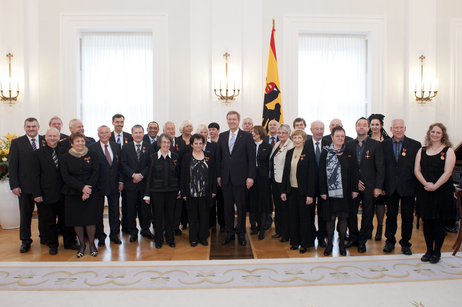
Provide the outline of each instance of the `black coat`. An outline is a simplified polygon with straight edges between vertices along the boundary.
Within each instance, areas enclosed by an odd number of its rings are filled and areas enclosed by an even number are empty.
[[[98,191],[97,184],[99,176],[99,160],[98,156],[95,152],[88,150],[88,152],[84,157],[80,158],[73,157],[70,153],[66,153],[61,156],[60,162],[60,170],[65,184],[62,189],[61,192],[66,195],[81,195],[86,184],[92,187],[92,192],[91,196],[93,197],[93,191]]]
[[[141,148],[140,159],[138,162],[134,141],[123,146],[122,153],[121,165],[123,174],[125,176],[124,187],[125,190],[132,191],[136,190],[138,188],[144,190],[146,185],[146,178],[148,174],[149,162],[149,157],[152,152],[152,147],[150,143],[142,142]],[[134,184],[132,176],[136,173],[140,173],[144,177],[143,180]]]
[[[253,186],[249,189],[250,199],[250,212],[253,213],[253,212],[266,213],[272,212],[271,190],[270,169],[270,157],[272,150],[272,146],[266,142],[262,142],[259,146],[256,155],[256,160],[258,165],[256,168],[256,177]],[[256,145],[254,142],[254,151],[256,151]]]
[[[385,183],[384,183],[386,195],[392,195],[396,190],[400,196],[411,196],[416,194],[417,182],[414,172],[416,154],[421,147],[421,143],[407,137],[404,137],[401,151],[397,163],[393,150],[393,138],[382,141],[382,145],[385,158]]]
[[[105,196],[118,193],[118,186],[119,182],[124,182],[124,178],[120,161],[121,159],[121,152],[120,145],[112,141],[109,141],[110,146],[113,154],[113,160],[110,166],[103,151],[101,145],[100,141],[95,143],[88,146],[88,149],[97,153],[99,158],[99,177],[97,185],[100,191],[100,195],[104,195]]]
[[[316,159],[314,154],[308,152],[307,146],[303,146],[303,149],[298,162],[297,167],[297,172],[296,176],[298,185],[298,190],[300,195],[311,197],[315,197],[316,167]],[[284,168],[281,192],[284,193],[290,193],[291,191],[290,177],[291,167],[291,163],[295,147],[287,152]]]
[[[133,142],[133,138],[131,134],[124,131],[123,132],[123,139],[124,137],[122,148],[126,145],[131,142]],[[112,141],[116,143],[115,133],[114,130],[111,134],[109,141]]]
[[[313,155],[315,156],[315,160],[316,160],[315,150],[313,146],[312,139],[310,139],[305,142],[305,146],[307,149],[308,154]],[[316,176],[315,183],[316,181],[315,188],[315,196],[319,196],[320,195],[319,190],[319,166],[316,162]],[[331,144],[331,141],[323,139],[321,139],[320,149],[322,154],[322,149]]]
[[[63,147],[57,146],[55,148],[58,159],[58,168],[53,160],[52,155],[53,149],[48,146],[44,146],[32,153],[31,159],[30,178],[32,186],[32,193],[34,198],[38,197],[42,197],[44,203],[52,204],[57,202],[61,199],[61,194],[60,192],[64,184],[59,167],[61,156],[67,152]]]
[[[180,191],[180,170],[178,158],[178,154],[171,152],[171,158],[167,156],[166,160],[162,156],[159,158],[157,153],[151,154],[149,158],[149,164],[147,176],[146,181],[145,196],[150,196],[150,192],[165,192]]]

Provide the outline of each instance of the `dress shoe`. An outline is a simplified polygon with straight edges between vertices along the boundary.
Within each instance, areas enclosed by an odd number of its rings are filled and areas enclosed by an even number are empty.
[[[266,224],[265,226],[265,230],[269,230],[271,228],[271,224]]]
[[[94,251],[89,254],[93,257],[97,257],[98,253],[98,251]]]
[[[129,240],[129,242],[136,242],[138,240],[138,236],[136,235],[130,235]]]
[[[19,253],[27,253],[30,249],[31,245],[29,244],[22,244],[19,251],[21,252]]]
[[[169,247],[174,248],[176,246],[174,242],[170,242],[169,244],[168,242]]]
[[[220,232],[225,232],[226,231],[225,227],[221,226],[220,227]]]
[[[383,249],[383,251],[387,253],[391,253],[392,251],[395,247],[394,245],[390,243],[386,243],[386,244]]]
[[[232,240],[235,240],[235,236],[233,235],[231,236],[226,236],[222,242],[223,245],[229,244]]]
[[[247,245],[247,241],[246,241],[245,237],[240,237],[239,236],[238,241],[241,246],[243,246]]]
[[[208,246],[208,241],[206,240],[202,240],[200,241],[201,245],[206,246]]]
[[[279,241],[282,243],[289,242],[289,239],[285,239],[283,238]]]
[[[440,258],[440,257],[434,255],[433,254],[430,258],[429,262],[433,264],[435,264],[439,262]]]
[[[190,245],[192,247],[196,247],[197,246],[197,242],[191,242]]]
[[[344,245],[346,246],[344,247],[349,248],[355,246],[359,246],[359,243],[356,241],[350,241]]]
[[[427,262],[430,261],[431,257],[431,255],[425,254],[421,257],[421,261],[423,262]]]
[[[339,248],[339,254],[342,256],[346,256],[347,252],[346,254],[346,249],[344,248]]]
[[[276,235],[272,235],[272,238],[280,238],[283,236],[279,234],[274,234]]]
[[[322,240],[318,240],[318,246],[321,247],[325,248],[327,245],[326,241],[323,239]]]
[[[40,240],[40,244],[43,245],[47,245],[47,239],[45,239],[41,238]]]
[[[154,235],[150,232],[145,232],[147,233],[143,233],[142,236],[150,240],[154,240],[155,239]]]
[[[98,242],[98,247],[104,247],[105,245],[105,240],[103,239],[99,239]]]
[[[254,235],[255,235],[259,233],[259,230],[257,229],[255,229],[249,234]]]
[[[115,244],[122,244],[122,242],[119,238],[115,237],[115,238],[110,239],[111,242]]]
[[[162,243],[155,243],[155,248],[158,249],[162,248]]]
[[[307,250],[307,248],[300,248],[299,252],[300,254],[304,254]]]
[[[258,240],[262,240],[265,239],[265,235],[261,235],[261,233],[258,237]]]
[[[378,241],[382,240],[383,226],[377,226],[376,237],[375,235],[375,240]]]
[[[64,249],[77,250],[81,249],[80,248],[80,245],[76,244],[75,244],[68,246],[64,246]]]
[[[257,226],[255,225],[251,225],[250,229],[253,231],[253,230],[257,229]]]
[[[82,258],[84,254],[84,252],[77,252],[77,258]]]
[[[365,253],[367,251],[366,246],[365,244],[359,244],[358,248],[358,252],[361,253]]]
[[[402,251],[404,255],[412,255],[412,252],[409,246],[404,246],[401,248],[401,252]]]
[[[445,227],[445,231],[451,233],[458,233],[458,230],[454,229],[455,228]]]
[[[58,253],[58,249],[55,247],[53,247],[49,249],[49,254],[52,255],[56,255]]]
[[[332,251],[332,247],[327,247],[324,252],[324,256],[328,256],[331,255]]]
[[[178,229],[176,229],[175,228],[174,233],[176,236],[181,236],[182,234],[182,230]]]
[[[297,250],[299,247],[300,246],[292,245],[290,248],[290,250]]]

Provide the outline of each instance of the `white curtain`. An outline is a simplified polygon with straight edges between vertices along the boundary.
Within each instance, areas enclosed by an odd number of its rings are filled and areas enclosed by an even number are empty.
[[[130,132],[132,125],[140,124],[146,129],[147,123],[153,119],[153,63],[152,40],[150,33],[138,33],[134,34],[126,33],[85,33],[82,37],[82,68],[82,108],[81,113],[86,135],[96,137],[99,125],[107,124],[113,131],[112,122],[112,116],[118,112],[126,117],[124,131]]]
[[[358,118],[366,115],[366,60],[366,37],[336,36],[320,36],[300,35],[299,42],[299,82],[298,87],[299,109],[299,115],[307,120],[307,124],[315,120],[322,120],[325,125],[325,134],[329,134],[328,125],[333,118],[341,119],[347,135],[355,138],[355,123]]]

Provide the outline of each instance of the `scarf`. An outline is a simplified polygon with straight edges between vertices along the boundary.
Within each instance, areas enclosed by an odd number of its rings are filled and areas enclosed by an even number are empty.
[[[88,148],[86,147],[80,152],[78,152],[73,149],[74,148],[69,149],[69,153],[72,157],[73,156],[77,158],[80,158],[84,156],[88,153]]]
[[[339,150],[335,150],[332,143],[324,148],[327,150],[326,167],[327,178],[328,188],[328,193],[329,197],[336,198],[343,198],[343,187],[341,175],[341,166],[339,162],[337,154],[344,152],[345,148],[344,144]]]

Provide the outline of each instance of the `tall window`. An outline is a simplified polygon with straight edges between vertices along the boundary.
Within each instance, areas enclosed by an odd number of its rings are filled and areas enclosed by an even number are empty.
[[[83,33],[81,48],[81,72],[82,98],[81,117],[85,127],[85,132],[90,136],[96,136],[96,130],[100,125],[105,124],[112,128],[112,116],[117,113],[123,114],[125,118],[125,131],[130,131],[133,125],[140,124],[146,127],[147,123],[153,119],[153,63],[152,40],[150,33]]]
[[[330,121],[334,118],[341,118],[347,134],[351,136],[355,135],[354,125],[358,118],[368,113],[367,84],[367,39],[363,36],[327,35],[308,35],[302,34],[299,39],[299,76],[298,80],[299,115],[310,122],[318,119],[324,122],[327,130],[324,134],[329,134],[328,127]]]

